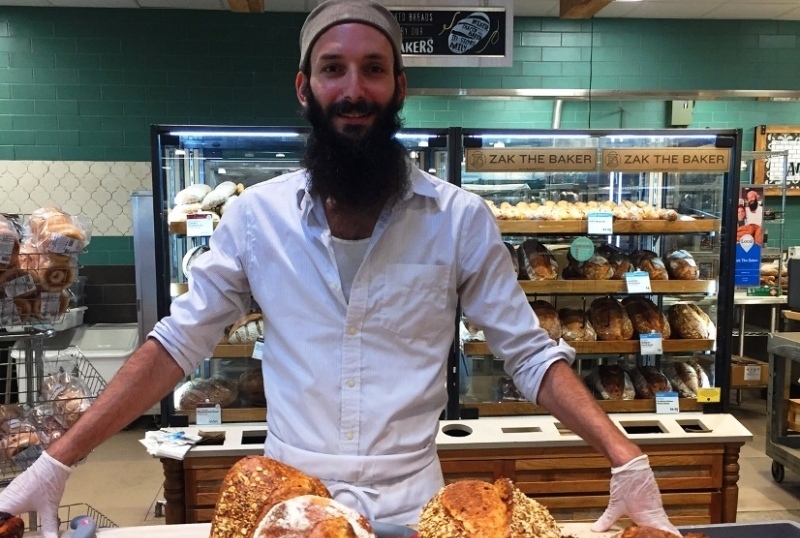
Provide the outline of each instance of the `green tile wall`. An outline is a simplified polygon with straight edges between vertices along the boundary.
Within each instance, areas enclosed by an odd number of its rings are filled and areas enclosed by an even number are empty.
[[[0,9],[0,159],[89,160],[149,161],[149,125],[154,123],[302,125],[293,89],[297,60],[297,36],[305,15],[298,13],[235,14],[231,12],[178,10],[73,9],[4,7]],[[515,22],[514,65],[504,68],[459,69],[447,68],[412,68],[407,71],[411,87],[450,88],[557,88],[623,90],[712,89],[796,89],[800,74],[800,21],[710,21],[605,19],[573,21],[519,17]],[[407,126],[522,127],[550,127],[553,103],[546,101],[484,101],[451,99],[411,98],[406,107]],[[665,128],[668,108],[664,102],[566,102],[562,116],[562,128]],[[745,148],[752,147],[752,131],[756,124],[800,123],[800,108],[796,103],[732,102],[697,102],[693,127],[741,127],[746,133]],[[128,238],[96,238],[82,262],[93,266],[133,259]],[[790,214],[800,215],[800,202],[790,201]],[[799,223],[788,236],[800,237]]]

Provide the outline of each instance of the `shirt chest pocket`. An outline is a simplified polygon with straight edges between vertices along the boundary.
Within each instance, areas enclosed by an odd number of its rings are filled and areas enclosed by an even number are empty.
[[[445,328],[451,329],[455,319],[449,316],[448,293],[450,286],[450,265],[390,264],[387,268],[377,297],[378,315],[381,326],[407,337],[417,338],[436,333]]]

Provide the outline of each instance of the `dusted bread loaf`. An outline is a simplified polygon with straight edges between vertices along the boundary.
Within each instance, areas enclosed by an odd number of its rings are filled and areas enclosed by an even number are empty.
[[[375,538],[371,526],[365,517],[354,510],[329,498],[312,495],[304,495],[286,500],[273,506],[259,522],[253,534],[253,538]]]
[[[418,529],[419,538],[561,538],[560,528],[544,506],[527,497],[506,478],[501,478],[492,483],[475,480],[463,480],[452,483],[441,489],[423,508],[420,518]]]
[[[605,400],[631,400],[635,398],[636,394],[633,383],[628,375],[623,368],[617,365],[598,365],[593,368],[589,375],[585,378],[585,382],[588,388],[599,398]]]
[[[637,269],[648,272],[650,280],[669,280],[668,272],[664,263],[655,252],[647,250],[636,250],[630,254],[630,260]]]
[[[523,254],[523,260],[526,273],[531,280],[554,280],[558,278],[558,266],[555,258],[549,250],[537,240],[533,239],[528,239],[522,243],[521,247]]]
[[[228,332],[228,339],[229,343],[238,345],[255,343],[259,337],[263,337],[264,333],[264,324],[263,315],[257,312],[253,312],[247,314],[238,320],[233,324]]]
[[[552,304],[546,301],[541,300],[537,300],[530,303],[531,306],[539,321],[540,326],[547,331],[551,339],[558,341],[560,340],[562,331],[558,313]]]
[[[670,324],[673,331],[679,338],[688,339],[712,339],[716,338],[716,329],[713,323],[707,314],[694,303],[678,303],[669,307],[667,315]]]
[[[692,255],[687,250],[677,250],[667,256],[666,265],[670,279],[683,280],[697,280],[699,276],[698,267]]]
[[[610,244],[602,244],[597,249],[597,253],[606,259],[614,272],[611,278],[617,280],[624,279],[624,274],[633,270],[633,266],[628,255],[620,249]]]
[[[660,333],[663,339],[668,339],[671,335],[671,329],[666,316],[651,300],[643,296],[634,295],[623,298],[622,303],[632,323],[635,333],[640,334],[648,334],[652,332]]]
[[[212,520],[210,538],[244,538],[251,537],[257,525],[275,505],[286,500],[304,495],[313,495],[330,498],[327,488],[317,479],[309,476],[292,467],[263,456],[248,456],[238,461],[228,472],[223,480]]]
[[[607,341],[628,340],[633,336],[633,325],[625,310],[619,302],[612,297],[600,297],[593,301],[588,312],[589,317],[599,340]]]
[[[565,308],[559,310],[559,319],[561,327],[561,337],[566,341],[597,341],[597,335],[588,316],[583,310],[577,309],[569,309]]]
[[[650,399],[655,398],[655,394],[659,392],[668,392],[672,390],[671,384],[665,375],[654,366],[648,365],[643,366],[636,366],[629,371],[629,375],[633,384],[637,398],[644,399]]]

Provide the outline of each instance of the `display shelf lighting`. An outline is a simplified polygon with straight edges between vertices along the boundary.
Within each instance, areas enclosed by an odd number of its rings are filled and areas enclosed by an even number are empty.
[[[590,138],[591,136],[587,134],[509,134],[501,134],[487,133],[483,134],[467,135],[468,138],[495,139],[521,140],[534,139],[542,139],[546,140],[551,139],[577,139]]]
[[[301,135],[297,132],[278,132],[266,131],[262,132],[252,131],[171,131],[168,135],[184,137],[242,137],[265,138],[296,137]]]

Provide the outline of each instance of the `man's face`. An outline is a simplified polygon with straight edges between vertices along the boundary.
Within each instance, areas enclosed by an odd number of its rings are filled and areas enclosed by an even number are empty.
[[[749,191],[747,194],[747,200],[748,206],[751,210],[755,210],[758,206],[758,194],[754,191]]]
[[[322,34],[313,45],[309,60],[309,73],[298,73],[296,87],[299,102],[305,107],[309,106],[308,99],[309,92],[313,95],[320,107],[325,110],[334,128],[340,133],[352,138],[362,138],[376,122],[382,109],[389,107],[394,102],[401,105],[405,97],[406,79],[404,74],[395,75],[393,49],[388,39],[382,32],[368,25],[357,23],[348,23],[334,26]]]

